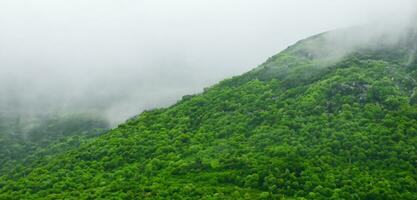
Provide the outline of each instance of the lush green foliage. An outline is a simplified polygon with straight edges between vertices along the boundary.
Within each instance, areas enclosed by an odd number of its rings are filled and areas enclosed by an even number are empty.
[[[0,178],[0,199],[188,199],[417,199],[417,109],[415,97],[417,66],[404,64],[403,49],[377,50],[356,52],[337,62],[315,60],[310,54],[296,53],[303,49],[297,45],[272,58],[267,63],[248,73],[222,82],[206,90],[201,94],[187,97],[169,108],[147,111],[99,137],[86,141],[74,140],[80,147],[47,157],[39,156],[30,163]]]
[[[15,168],[16,164],[22,161],[36,152],[44,152],[49,150],[52,146],[47,149],[43,149],[48,145],[61,140],[66,146],[71,143],[63,142],[64,141],[70,140],[71,137],[88,137],[96,136],[109,128],[108,123],[103,119],[94,115],[88,114],[70,114],[72,115],[41,117],[34,117],[29,120],[20,120],[18,116],[8,117],[4,116],[0,117],[0,170],[0,174],[11,169]],[[50,151],[50,154],[61,151],[65,151],[66,148],[55,148],[54,151]]]

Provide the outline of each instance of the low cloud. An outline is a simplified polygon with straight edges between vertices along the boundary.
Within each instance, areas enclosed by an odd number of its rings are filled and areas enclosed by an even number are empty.
[[[25,116],[49,113],[72,112],[99,112],[106,116],[115,124],[146,109],[172,104],[183,95],[199,92],[204,88],[222,79],[248,71],[264,61],[268,57],[284,49],[298,40],[320,32],[361,24],[394,19],[392,23],[403,22],[402,18],[408,18],[414,7],[413,1],[382,1],[372,0],[368,1],[292,0],[275,1],[269,0],[254,1],[242,0],[221,1],[185,0],[173,1],[151,0],[95,0],[85,1],[43,0],[37,1],[15,0],[2,0],[0,4],[0,104],[1,113],[12,113]],[[348,45],[375,37],[365,31],[368,37],[356,36],[345,36]]]

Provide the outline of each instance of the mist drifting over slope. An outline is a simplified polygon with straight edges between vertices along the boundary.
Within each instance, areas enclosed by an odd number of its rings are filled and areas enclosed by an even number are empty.
[[[245,72],[299,39],[320,32],[361,24],[367,24],[379,21],[378,27],[367,30],[358,35],[347,35],[343,37],[347,43],[329,42],[346,49],[353,44],[361,44],[381,33],[390,32],[394,40],[403,34],[403,27],[409,27],[415,5],[411,0],[384,1],[372,0],[364,2],[360,1],[325,0],[311,1],[306,0],[220,1],[187,0],[173,1],[96,0],[84,1],[45,0],[37,1],[13,0],[0,1],[0,112],[5,113],[16,113],[23,115],[42,113],[98,111],[115,123],[119,122],[145,109],[172,104],[183,95],[198,92],[204,88],[224,78]]]

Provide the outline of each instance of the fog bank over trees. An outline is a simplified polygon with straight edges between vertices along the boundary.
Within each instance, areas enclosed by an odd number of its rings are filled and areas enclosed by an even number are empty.
[[[146,109],[172,104],[182,96],[198,92],[222,79],[245,72],[255,67],[271,56],[302,38],[325,31],[378,21],[400,24],[409,20],[415,6],[412,0],[331,1],[327,0],[284,0],[280,1],[268,0],[255,1],[241,0],[222,1],[184,0],[174,1],[152,0],[93,0],[85,1],[43,0],[37,1],[15,0],[2,0],[0,4],[0,108],[1,114],[11,113],[26,116],[49,113],[74,112],[99,112],[108,117],[113,123],[117,123]]]

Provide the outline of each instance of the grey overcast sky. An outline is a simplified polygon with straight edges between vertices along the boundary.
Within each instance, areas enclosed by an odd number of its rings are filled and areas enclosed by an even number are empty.
[[[183,95],[199,92],[204,88],[225,78],[243,73],[260,64],[269,57],[277,53],[298,40],[325,31],[365,23],[403,17],[411,13],[416,4],[411,0],[230,0],[22,0],[0,0],[0,109],[15,112],[57,112],[101,110],[116,123],[145,109],[172,104]]]

